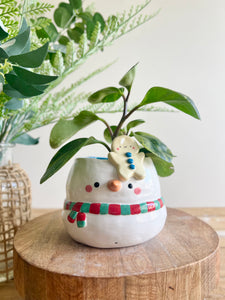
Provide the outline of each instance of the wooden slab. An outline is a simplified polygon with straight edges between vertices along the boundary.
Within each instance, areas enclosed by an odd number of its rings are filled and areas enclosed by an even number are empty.
[[[63,299],[99,300],[104,299],[111,300],[120,300],[124,299],[133,300],[158,300],[162,299],[181,300],[185,299],[194,300],[204,299],[217,284],[219,277],[219,240],[215,231],[208,225],[195,217],[175,209],[168,209],[168,216],[166,225],[161,233],[155,238],[138,246],[116,249],[97,249],[82,245],[73,241],[65,231],[61,218],[61,210],[37,218],[22,227],[15,237],[14,250],[14,273],[17,290],[24,299],[40,300],[55,299],[59,300]]]

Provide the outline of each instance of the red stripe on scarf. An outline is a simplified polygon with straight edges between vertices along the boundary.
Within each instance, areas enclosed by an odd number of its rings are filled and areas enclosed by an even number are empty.
[[[120,215],[121,213],[121,208],[120,204],[110,204],[108,210],[108,214],[113,215]]]

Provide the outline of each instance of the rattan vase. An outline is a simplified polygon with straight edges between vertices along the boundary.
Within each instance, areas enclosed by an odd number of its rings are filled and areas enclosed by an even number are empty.
[[[11,149],[10,145],[0,145],[0,282],[7,281],[13,278],[13,244],[14,236],[19,227],[25,223],[30,219],[31,211],[31,186],[29,178],[23,169],[17,164],[13,164],[10,153]]]

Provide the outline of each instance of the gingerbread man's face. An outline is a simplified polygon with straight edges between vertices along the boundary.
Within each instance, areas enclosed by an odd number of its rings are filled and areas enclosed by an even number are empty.
[[[132,153],[133,154],[137,154],[139,151],[139,147],[135,140],[132,139],[128,136],[126,136],[122,135],[124,136],[119,136],[114,139],[112,145],[112,151],[119,154],[124,154],[128,152]]]

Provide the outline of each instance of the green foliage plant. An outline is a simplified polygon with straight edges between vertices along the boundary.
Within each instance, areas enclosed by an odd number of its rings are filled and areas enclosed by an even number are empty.
[[[174,156],[170,149],[160,140],[152,134],[134,130],[137,126],[143,124],[145,121],[141,119],[136,119],[125,124],[132,114],[146,106],[161,102],[168,105],[197,119],[201,119],[199,113],[193,101],[187,96],[181,93],[162,87],[153,87],[149,89],[142,100],[130,109],[128,107],[128,102],[130,95],[133,82],[135,77],[136,65],[127,72],[119,82],[119,87],[112,86],[101,89],[90,95],[88,99],[89,103],[94,106],[99,104],[114,103],[120,100],[123,104],[123,109],[119,124],[110,126],[107,121],[91,111],[84,110],[72,119],[68,120],[60,120],[52,129],[50,137],[50,143],[53,148],[59,147],[79,131],[89,125],[97,121],[101,121],[105,125],[104,135],[105,141],[101,141],[92,136],[87,138],[78,138],[66,144],[54,155],[41,179],[41,183],[45,181],[54,174],[71,158],[82,148],[88,145],[95,144],[101,144],[110,152],[110,145],[114,138],[120,135],[128,135],[134,137],[140,146],[140,151],[144,152],[146,157],[150,157],[155,165],[158,175],[163,177],[171,175],[174,171],[172,160]]]
[[[1,39],[0,52],[0,142],[11,143],[37,144],[38,140],[28,136],[27,132],[51,123],[62,122],[66,119],[70,119],[77,115],[84,109],[99,113],[106,111],[111,112],[119,111],[123,109],[121,105],[117,106],[112,102],[107,105],[93,105],[85,102],[90,93],[76,93],[76,89],[89,79],[106,69],[110,64],[102,67],[79,79],[68,87],[62,86],[64,80],[91,56],[109,46],[116,40],[152,19],[153,15],[143,15],[142,13],[149,4],[149,0],[136,6],[132,6],[124,12],[113,15],[106,18],[99,12],[95,11],[92,6],[84,7],[84,0],[67,0],[60,3],[54,10],[52,20],[43,15],[54,7],[50,4],[35,0],[0,0],[0,35]],[[62,87],[56,91],[55,87]]]

